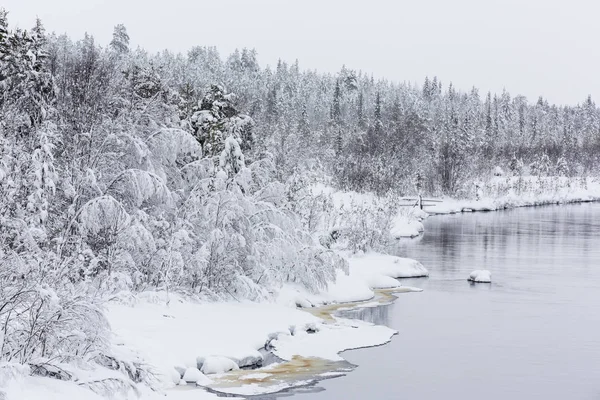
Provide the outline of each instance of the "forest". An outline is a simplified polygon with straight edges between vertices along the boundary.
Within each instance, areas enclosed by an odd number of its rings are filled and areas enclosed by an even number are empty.
[[[41,360],[100,360],[108,345],[109,328],[101,305],[121,292],[137,292],[150,289],[174,291],[207,299],[266,299],[283,282],[294,282],[316,293],[348,265],[321,234],[336,227],[329,198],[311,193],[311,186],[318,182],[344,190],[372,192],[385,197],[423,195],[473,198],[476,181],[498,174],[577,177],[596,176],[600,162],[600,111],[590,96],[577,105],[552,105],[541,97],[532,103],[518,95],[460,91],[435,77],[425,77],[421,85],[387,81],[344,66],[335,75],[301,68],[298,62],[260,67],[256,50],[242,49],[223,58],[215,48],[198,46],[181,55],[165,51],[155,54],[131,46],[126,27],[116,25],[110,45],[99,45],[89,34],[80,40],[46,32],[40,20],[29,30],[9,29],[9,13],[0,10],[0,348],[1,362],[32,363]],[[383,231],[355,222],[346,234],[357,249],[376,247]],[[369,219],[374,224],[384,225],[389,201],[376,210],[350,209],[345,220]]]

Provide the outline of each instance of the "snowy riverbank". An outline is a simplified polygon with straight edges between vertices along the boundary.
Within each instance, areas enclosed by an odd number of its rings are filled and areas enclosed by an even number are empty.
[[[428,214],[445,214],[478,211],[492,211],[510,208],[556,204],[563,204],[596,201],[600,200],[600,181],[596,178],[539,177],[531,176],[523,177],[496,177],[485,184],[480,184],[476,190],[478,199],[461,199],[443,198],[442,202],[423,207]]]
[[[35,399],[68,399],[97,400],[102,397],[88,389],[90,382],[112,382],[103,394],[112,399],[157,398],[180,399],[192,398],[196,399],[213,398],[215,394],[193,387],[194,383],[219,392],[244,395],[274,392],[344,373],[351,368],[338,354],[345,350],[387,343],[396,332],[390,328],[336,317],[334,313],[340,308],[374,306],[390,300],[390,293],[418,291],[418,289],[401,287],[398,277],[427,276],[427,271],[418,261],[375,253],[369,253],[349,258],[349,275],[339,272],[337,281],[320,294],[313,294],[292,285],[283,286],[271,303],[234,302],[222,303],[198,302],[173,293],[159,292],[145,292],[134,296],[129,294],[118,297],[108,303],[106,313],[112,329],[112,357],[135,374],[144,377],[143,383],[135,384],[120,372],[104,369],[89,371],[64,366],[74,377],[68,382],[45,378],[27,376],[27,371],[16,371],[10,379],[5,375],[6,400]]]

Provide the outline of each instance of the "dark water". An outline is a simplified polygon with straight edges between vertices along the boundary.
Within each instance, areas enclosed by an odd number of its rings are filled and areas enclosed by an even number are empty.
[[[424,288],[425,292],[404,294],[391,306],[361,311],[358,317],[385,324],[400,332],[391,343],[381,347],[347,352],[344,357],[360,367],[345,377],[321,382],[317,385],[325,390],[297,394],[297,398],[326,399],[600,399],[600,204],[574,205],[517,209],[508,211],[431,217],[425,222],[426,234],[420,240],[401,244],[392,250],[395,254],[418,259],[430,270],[431,278],[408,280],[404,284]],[[492,273],[493,284],[470,284],[466,279],[473,269],[489,269]]]

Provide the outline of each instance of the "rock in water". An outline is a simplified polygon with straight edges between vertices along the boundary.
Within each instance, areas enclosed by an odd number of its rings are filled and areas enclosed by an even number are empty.
[[[474,270],[470,275],[468,280],[472,282],[483,283],[491,283],[491,272],[487,270]]]

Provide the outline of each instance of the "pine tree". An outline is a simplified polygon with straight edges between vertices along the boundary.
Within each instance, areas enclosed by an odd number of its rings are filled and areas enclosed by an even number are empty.
[[[119,24],[114,27],[112,41],[110,42],[110,46],[112,50],[119,54],[123,54],[129,52],[129,46],[130,38],[127,32],[126,28],[123,24]]]
[[[442,84],[440,80],[439,82],[437,76],[434,76],[434,77],[431,84],[431,92],[433,96],[437,96],[441,95],[442,91]]]
[[[200,102],[199,107],[199,111],[195,112],[191,120],[195,136],[202,147],[205,155],[210,156],[216,156],[221,154],[225,146],[226,139],[230,136],[237,140],[242,150],[249,151],[254,140],[252,127],[254,123],[250,117],[239,113],[234,104],[235,95],[224,93],[223,88],[214,84]]]
[[[374,118],[375,124],[374,122],[375,129],[378,134],[383,132],[382,113],[381,109],[382,107],[381,95],[379,91],[376,94],[374,113]]]
[[[331,130],[334,136],[335,150],[336,155],[338,158],[341,154],[343,144],[342,133],[341,99],[342,95],[341,94],[340,81],[341,80],[337,79],[332,103],[330,115],[331,123]]]
[[[269,124],[273,123],[277,120],[278,116],[278,111],[277,106],[278,102],[277,89],[274,85],[269,91],[267,96],[266,103],[266,120]]]
[[[302,148],[306,151],[310,143],[310,137],[311,133],[310,128],[310,124],[306,102],[304,100],[301,107],[300,117],[298,121],[297,130],[300,136],[300,141],[302,144]]]
[[[433,92],[429,78],[426,75],[422,90],[423,97],[427,100],[431,100],[432,92]],[[437,88],[433,89],[436,90]]]
[[[357,111],[358,128],[362,130],[366,128],[367,125],[365,117],[364,106],[364,96],[362,91],[360,91],[358,96]]]

